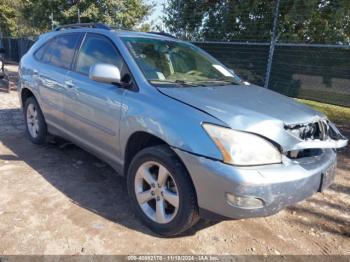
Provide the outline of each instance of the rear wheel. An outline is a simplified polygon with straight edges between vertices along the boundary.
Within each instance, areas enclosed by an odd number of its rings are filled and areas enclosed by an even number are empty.
[[[27,134],[30,140],[35,144],[42,144],[46,142],[47,130],[47,128],[45,120],[41,110],[37,102],[34,97],[30,97],[26,99],[24,109],[24,115]]]
[[[181,233],[188,229],[198,221],[198,211],[196,197],[192,182],[185,168],[171,149],[166,146],[162,145],[144,149],[135,156],[130,166],[127,179],[129,195],[131,196],[132,202],[137,213],[145,224],[153,231],[160,235],[171,236]]]

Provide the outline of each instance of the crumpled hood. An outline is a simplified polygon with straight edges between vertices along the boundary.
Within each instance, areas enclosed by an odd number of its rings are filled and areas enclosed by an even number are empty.
[[[159,88],[160,92],[177,100],[181,101],[207,113],[222,121],[233,129],[255,133],[266,137],[276,142],[286,149],[293,148],[294,145],[300,142],[300,139],[288,133],[284,128],[285,125],[301,124],[306,123],[315,122],[325,118],[323,114],[295,101],[292,99],[267,89],[253,85],[231,85],[227,86],[199,87],[167,88]]]
[[[233,85],[229,86],[201,87],[185,88],[160,88],[161,92],[176,99],[191,105],[212,115],[228,124],[234,123],[238,119],[243,122],[245,118],[252,118],[256,121],[260,121],[265,119],[278,120],[288,125],[293,124],[307,123],[324,117],[324,115],[304,105],[297,102],[290,98],[264,88],[252,85]]]

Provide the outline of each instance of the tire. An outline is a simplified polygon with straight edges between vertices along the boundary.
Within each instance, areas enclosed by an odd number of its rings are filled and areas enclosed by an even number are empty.
[[[133,159],[129,167],[127,177],[127,184],[128,190],[132,203],[137,215],[141,218],[142,222],[157,234],[165,236],[172,236],[177,235],[185,231],[194,225],[199,220],[197,201],[193,184],[185,167],[172,150],[167,145],[160,145],[141,150]],[[145,193],[153,190],[155,194],[150,196],[154,198],[143,204],[139,204],[140,192]],[[149,170],[148,174],[153,172],[152,176],[156,182],[155,188],[142,177],[143,170]],[[165,184],[161,182],[161,173],[167,177]],[[159,216],[156,210],[164,210],[165,216]],[[165,185],[162,187],[157,189],[158,185]],[[140,188],[140,181],[142,181],[142,188]],[[138,189],[142,191],[137,193]],[[161,208],[158,209],[158,203]],[[165,170],[169,172],[163,172]]]
[[[27,136],[28,136],[32,143],[39,145],[43,144],[46,142],[47,134],[47,126],[42,112],[39,105],[34,97],[30,97],[25,100],[24,112],[24,116]]]

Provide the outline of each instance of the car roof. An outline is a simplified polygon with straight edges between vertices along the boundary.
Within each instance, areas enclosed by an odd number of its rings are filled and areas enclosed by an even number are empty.
[[[176,40],[174,39],[176,38],[165,35],[160,34],[153,32],[139,32],[135,31],[119,30],[111,30],[111,31],[116,33],[118,36],[123,37],[138,37],[155,38],[169,39]]]
[[[44,42],[48,40],[53,37],[63,34],[70,33],[96,33],[105,35],[111,37],[139,37],[164,40],[171,41],[184,42],[167,33],[163,32],[139,32],[127,29],[122,28],[118,28],[112,27],[102,23],[96,22],[90,23],[79,23],[62,25],[57,27],[52,31],[46,33],[39,36],[39,42]]]
[[[172,37],[156,33],[148,32],[138,32],[134,31],[118,30],[113,30],[115,29],[109,30],[93,28],[84,28],[80,29],[76,28],[78,29],[67,29],[59,31],[51,31],[41,35],[39,37],[40,42],[45,42],[54,37],[62,34],[71,33],[96,33],[105,35],[111,37],[116,36],[121,38],[124,37],[139,37],[151,39],[156,39],[177,42],[183,42],[182,40]]]
[[[65,33],[72,33],[77,32],[84,33],[88,32],[95,33],[100,33],[106,35],[114,35],[120,37],[139,37],[159,39],[176,41],[180,41],[171,35],[164,32],[142,32],[134,31],[126,29],[116,29],[105,25],[100,23],[86,23],[84,24],[77,24],[65,25],[58,27],[52,31],[51,31],[42,35],[41,34],[41,38],[50,38],[50,36],[54,36],[59,35]]]

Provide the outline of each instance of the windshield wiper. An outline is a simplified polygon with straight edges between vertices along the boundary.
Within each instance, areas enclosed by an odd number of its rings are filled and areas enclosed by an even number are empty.
[[[210,79],[206,80],[199,81],[197,82],[204,83],[222,83],[234,85],[239,85],[239,83],[237,83],[237,82],[233,80],[223,79]]]
[[[152,83],[166,83],[173,84],[184,87],[191,87],[200,86],[200,85],[192,83],[193,82],[188,82],[181,80],[165,80],[156,79],[152,80],[148,80]]]

